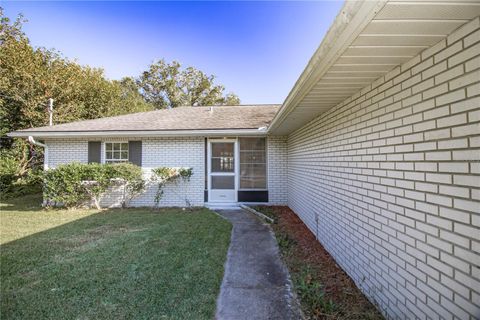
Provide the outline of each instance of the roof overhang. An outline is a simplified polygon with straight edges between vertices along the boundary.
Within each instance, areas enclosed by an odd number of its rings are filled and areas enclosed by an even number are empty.
[[[291,91],[269,127],[269,133],[280,135],[287,135],[351,96],[396,67],[410,60],[424,50],[444,39],[453,31],[480,14],[480,1],[415,1],[411,0],[401,1],[376,1],[347,1]]]
[[[42,139],[49,138],[88,138],[121,137],[185,137],[189,136],[192,137],[231,136],[264,136],[268,133],[262,128],[257,129],[237,129],[215,130],[174,130],[152,131],[42,131],[17,131],[9,133],[8,136],[13,137],[27,138],[31,136]]]

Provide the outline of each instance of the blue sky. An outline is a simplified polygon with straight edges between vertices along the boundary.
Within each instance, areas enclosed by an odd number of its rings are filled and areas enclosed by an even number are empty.
[[[21,11],[29,21],[23,27],[33,45],[57,49],[70,59],[76,59],[79,63],[103,68],[108,78],[119,79],[124,76],[137,76],[154,60],[164,58],[168,61],[177,60],[185,66],[194,66],[209,74],[217,75],[217,82],[225,85],[227,90],[239,95],[243,103],[282,103],[343,5],[341,1],[295,2],[17,2],[1,1],[0,5],[5,9],[5,14],[13,19]]]

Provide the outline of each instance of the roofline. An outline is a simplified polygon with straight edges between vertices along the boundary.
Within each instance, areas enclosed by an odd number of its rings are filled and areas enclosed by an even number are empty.
[[[42,138],[69,137],[164,137],[187,136],[212,136],[235,135],[244,135],[253,136],[266,135],[266,130],[262,130],[258,129],[215,129],[183,130],[119,130],[97,131],[17,131],[6,134],[10,137],[16,137],[27,138],[31,136]]]
[[[336,60],[384,6],[388,0],[373,0],[371,1],[346,1],[328,31],[320,45],[317,49],[285,100],[280,109],[275,115],[268,129],[268,133],[279,127],[285,119],[296,106],[335,62]]]

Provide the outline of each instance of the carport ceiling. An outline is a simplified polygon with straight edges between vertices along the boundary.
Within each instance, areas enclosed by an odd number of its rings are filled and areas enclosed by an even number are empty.
[[[480,1],[410,1],[347,1],[322,42],[288,96],[279,112],[274,119],[269,131],[274,134],[289,134],[322,113],[354,94],[391,70],[414,57],[427,48],[439,42],[456,29],[480,14]]]

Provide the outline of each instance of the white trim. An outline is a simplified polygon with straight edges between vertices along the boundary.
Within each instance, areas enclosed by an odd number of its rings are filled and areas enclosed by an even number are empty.
[[[346,1],[324,38],[293,87],[279,110],[275,115],[267,131],[272,132],[279,127],[302,99],[323,76],[336,61],[346,49],[357,37],[376,15],[386,4],[386,0],[370,1]]]
[[[100,140],[101,144],[101,156],[100,163],[104,164],[109,162],[106,161],[106,148],[105,144],[108,143],[129,143],[129,140],[122,139],[116,140],[110,139]],[[126,161],[127,163],[128,161],[128,160]],[[125,161],[121,161],[124,162],[126,162]]]
[[[218,130],[169,130],[147,131],[82,131],[66,131],[62,132],[58,131],[55,132],[51,131],[19,131],[8,133],[7,136],[14,137],[25,137],[32,136],[45,138],[46,137],[127,137],[158,137],[165,136],[169,137],[188,136],[199,136],[203,137],[220,136],[266,136],[266,130],[250,129],[222,129]]]
[[[229,203],[238,203],[238,187],[239,179],[238,181],[239,172],[238,151],[237,153],[238,143],[238,138],[234,138],[214,139],[207,139],[207,182],[208,202],[212,204],[223,204],[219,201],[212,201],[212,197],[211,190],[212,192],[211,183],[212,185],[211,178],[211,159],[212,149],[211,147],[212,143],[221,143],[225,142],[234,143],[234,173],[214,173],[214,175],[221,176],[234,176],[234,190],[233,188],[234,195],[234,199],[232,202],[230,199]]]
[[[45,144],[44,153],[44,171],[45,171],[49,169],[49,149],[47,144]]]
[[[107,140],[101,142],[101,152],[103,153],[103,157],[101,157],[101,162],[104,163],[121,163],[128,162],[130,157],[129,150],[129,141],[127,140],[115,141]],[[121,144],[127,144],[127,159],[113,159],[107,160],[106,155],[106,145],[107,143],[114,144],[116,143]]]

